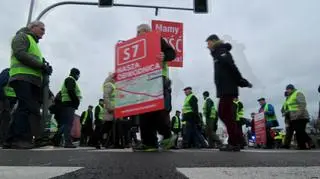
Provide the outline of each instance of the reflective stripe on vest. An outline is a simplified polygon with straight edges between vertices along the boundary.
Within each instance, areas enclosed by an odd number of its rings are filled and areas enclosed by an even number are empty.
[[[285,103],[288,111],[298,111],[297,96],[297,94],[300,92],[297,90],[295,90],[287,99]]]
[[[87,119],[88,115],[88,111],[85,111],[84,114],[84,118],[82,124],[83,125],[84,125]]]
[[[169,76],[169,71],[168,62],[164,61],[163,60],[162,67],[162,75],[168,78]]]
[[[40,69],[34,69],[27,66],[23,64],[18,60],[16,58],[12,53],[11,55],[11,59],[10,72],[9,70],[10,77],[12,77],[19,74],[26,74],[31,75],[42,78],[42,73]],[[43,58],[40,50],[37,43],[31,35],[27,35],[29,42],[30,45],[29,46],[27,53],[37,57],[38,62],[43,63]]]
[[[7,84],[3,89],[4,89],[5,96],[10,97],[16,97],[16,96],[15,92],[13,88],[8,86]]]
[[[214,104],[211,109],[210,119],[211,117],[211,119],[215,119],[216,115],[216,110],[214,106]],[[207,110],[206,112],[207,100],[211,99],[208,97],[204,100],[203,109],[203,113],[205,117],[207,112]]]
[[[189,103],[190,100],[193,95],[194,97],[194,94],[190,94],[187,96],[186,97],[184,101],[184,104],[182,109],[182,113],[184,114],[193,112],[191,107]]]
[[[99,104],[97,107],[101,108],[100,109],[99,115],[98,116],[99,120],[103,120],[105,117],[105,111],[104,107]]]
[[[236,121],[240,121],[240,119],[244,117],[244,111],[243,107],[240,111],[239,108],[239,102],[241,101],[237,100],[232,101],[237,105],[237,108]]]
[[[67,88],[65,86],[65,82],[64,80],[61,90],[62,102],[63,102],[71,101],[71,97],[70,99]],[[81,96],[81,91],[76,80],[75,81],[74,77],[70,76],[67,78],[70,78],[74,80],[76,85],[75,87],[75,91],[76,95],[79,99],[80,101],[82,97]]]
[[[269,121],[276,120],[276,115],[271,116],[265,115],[266,120]],[[270,105],[266,103],[264,107],[264,112],[268,111],[268,106]]]
[[[186,125],[186,121],[181,121],[181,125],[184,126],[182,125]]]
[[[176,116],[174,116],[175,120],[175,122],[173,126],[174,129],[179,129],[179,118]]]

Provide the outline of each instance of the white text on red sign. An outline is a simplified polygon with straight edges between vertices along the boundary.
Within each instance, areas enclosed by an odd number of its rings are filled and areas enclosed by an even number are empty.
[[[147,54],[146,49],[147,51],[146,44],[146,40],[144,39],[140,39],[138,40],[123,46],[119,47],[117,51],[117,57],[118,55],[117,61],[117,65],[123,65],[129,63],[131,63],[135,61],[140,60],[146,57]]]

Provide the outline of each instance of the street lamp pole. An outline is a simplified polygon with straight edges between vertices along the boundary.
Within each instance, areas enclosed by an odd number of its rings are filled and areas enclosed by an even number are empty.
[[[100,4],[97,2],[86,2],[68,1],[62,1],[64,2],[59,2],[51,5],[46,8],[37,16],[36,20],[40,20],[44,15],[52,9],[58,6],[67,5],[86,5],[97,6]],[[161,9],[179,10],[191,11],[195,11],[194,10],[193,8],[183,8],[175,7],[157,6],[141,5],[123,4],[113,4],[113,6],[123,7],[127,7],[144,8],[148,8],[155,9],[155,15],[158,15],[158,10]]]
[[[32,18],[33,11],[35,2],[35,0],[31,0],[30,3],[29,12],[28,16],[27,25],[31,22]]]

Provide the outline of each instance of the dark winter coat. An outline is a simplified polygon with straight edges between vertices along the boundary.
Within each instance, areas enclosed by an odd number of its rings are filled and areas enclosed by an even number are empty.
[[[216,85],[217,97],[219,98],[227,96],[235,97],[239,96],[239,91],[238,87],[247,87],[251,84],[248,81],[243,78],[237,67],[234,62],[233,58],[230,52],[232,48],[231,44],[227,43],[222,43],[210,51],[214,61],[214,80]]]

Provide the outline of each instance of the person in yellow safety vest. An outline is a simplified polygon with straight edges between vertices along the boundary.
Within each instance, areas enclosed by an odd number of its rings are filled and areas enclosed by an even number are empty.
[[[192,88],[187,86],[184,90],[186,97],[184,101],[183,107],[182,110],[183,120],[187,121],[186,122],[186,133],[185,138],[183,142],[183,147],[186,148],[191,148],[192,146],[201,147],[207,147],[207,145],[204,138],[197,127],[200,125],[200,119],[198,107],[198,100],[196,96],[192,93]]]
[[[296,133],[296,137],[298,146],[298,149],[304,150],[306,149],[310,149],[310,148],[312,144],[311,139],[308,135],[305,130],[306,129],[306,125],[309,121],[309,114],[307,110],[307,103],[304,94],[300,91],[295,88],[292,84],[288,84],[286,88],[286,92],[288,93],[288,97],[286,101],[287,111],[290,117],[290,125]]]
[[[168,62],[174,60],[176,57],[176,53],[173,47],[162,38],[160,38],[158,43],[160,43],[161,48],[161,52],[157,56],[158,63],[162,69],[163,90],[164,102],[164,109],[150,112],[147,112],[140,115],[140,125],[142,144],[134,147],[134,151],[157,151],[160,147],[165,150],[169,149],[174,146],[174,142],[177,136],[176,135],[172,135],[170,127],[170,113],[172,109],[171,98],[171,82],[169,78],[169,73]],[[140,24],[137,28],[137,36],[143,36],[152,31],[150,25],[146,24]],[[164,137],[159,143],[158,141],[157,132]]]
[[[244,149],[244,146],[246,146],[246,141],[243,135],[242,127],[245,123],[244,114],[244,108],[243,103],[237,98],[239,97],[235,97],[233,101],[234,105],[234,114],[236,117],[236,121],[238,128],[239,132],[241,133],[239,133],[241,136],[241,140],[243,140],[239,143],[241,144],[240,148],[243,149]]]
[[[107,133],[107,143],[105,143],[105,147],[107,148],[111,148],[115,147],[116,139],[116,121],[114,118],[114,112],[116,105],[116,97],[117,93],[115,81],[116,75],[115,73],[109,73],[103,84],[103,94],[105,113],[106,113],[105,118],[105,131],[103,132]]]
[[[273,148],[274,144],[274,140],[272,136],[271,135],[271,128],[273,127],[277,127],[279,126],[273,105],[266,103],[266,102],[265,98],[259,98],[258,101],[260,105],[259,113],[260,112],[264,112],[264,114],[266,122],[266,135],[267,139],[266,146],[263,148],[269,149]]]
[[[88,144],[89,137],[91,137],[93,130],[93,106],[89,105],[87,110],[82,112],[81,117],[80,115],[81,129],[80,146],[87,146]]]
[[[215,147],[219,147],[221,144],[221,142],[219,138],[216,134],[218,118],[217,112],[214,104],[213,100],[209,97],[210,95],[208,91],[207,91],[203,92],[204,103],[203,106],[203,116],[205,117],[206,125],[206,134],[208,138],[209,149],[210,148],[214,148],[216,143],[217,146]]]
[[[278,132],[277,131],[274,137],[275,143],[275,148],[280,148],[282,146],[285,136],[284,132],[282,131]]]
[[[105,114],[104,99],[100,99],[99,102],[99,104],[95,107],[94,114],[95,122],[94,120],[95,128],[94,132],[95,144],[96,148],[99,149],[101,148],[101,146],[103,138],[105,122]]]
[[[75,112],[78,108],[82,97],[80,88],[77,82],[80,76],[80,71],[76,68],[72,68],[69,75],[64,81],[61,88],[61,104],[62,102],[61,109],[61,126],[60,126],[58,131],[55,136],[54,141],[58,142],[54,145],[59,145],[59,141],[61,140],[61,135],[63,130],[64,142],[64,147],[67,148],[76,148],[76,146],[72,144],[71,131],[71,130],[73,123]]]
[[[30,125],[36,123],[40,125],[40,107],[41,105],[39,100],[41,96],[42,76],[43,73],[51,75],[52,71],[52,67],[46,63],[38,45],[39,40],[42,38],[45,32],[45,27],[43,23],[39,21],[30,22],[26,27],[21,28],[15,35],[12,40],[11,47],[10,70],[9,72],[10,76],[9,83],[12,88],[14,88],[17,98],[19,104],[14,112],[12,121],[14,121],[9,129],[6,141],[2,148],[29,149],[35,147],[32,143],[33,140],[34,130],[37,126]]]
[[[284,119],[286,133],[283,144],[281,147],[281,148],[288,149],[290,148],[294,130],[293,129],[291,125],[290,127],[290,117],[288,111],[288,107],[286,103],[286,101],[288,98],[288,93],[285,91],[284,93],[285,99],[284,103],[281,109],[282,117],[283,115]]]
[[[181,133],[181,129],[182,129],[180,116],[181,112],[177,110],[174,116],[172,117],[171,122],[171,128],[172,132],[176,135],[179,136],[180,131]],[[174,149],[177,149],[178,147],[178,137],[177,137],[175,141],[175,144]]]
[[[14,106],[16,102],[16,95],[13,88],[9,86],[8,82],[9,78],[9,68],[5,68],[0,74],[0,122],[0,145],[1,147],[5,139],[9,126],[9,125],[11,118],[11,113]]]

